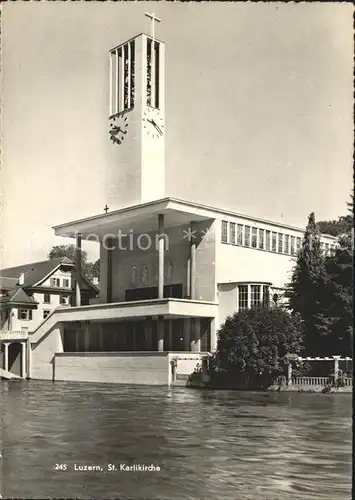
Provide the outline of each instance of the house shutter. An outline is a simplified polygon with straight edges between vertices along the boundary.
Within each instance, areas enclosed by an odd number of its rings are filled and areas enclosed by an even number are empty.
[[[29,320],[32,320],[32,309],[30,309],[29,312]]]
[[[21,319],[20,315],[20,311],[22,310],[18,309],[18,319]]]

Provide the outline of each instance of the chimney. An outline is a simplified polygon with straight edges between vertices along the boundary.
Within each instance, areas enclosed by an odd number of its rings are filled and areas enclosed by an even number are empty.
[[[24,276],[25,276],[23,272],[22,272],[19,277],[18,283],[20,286],[24,285]]]

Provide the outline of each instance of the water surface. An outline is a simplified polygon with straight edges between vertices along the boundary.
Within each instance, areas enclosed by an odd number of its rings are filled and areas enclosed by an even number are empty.
[[[351,398],[350,394],[336,395],[285,393],[261,393],[222,391],[200,391],[191,389],[121,386],[115,385],[32,381],[10,382],[2,381],[0,385],[2,460],[1,492],[4,498],[104,498],[169,500],[206,499],[219,500],[312,499],[347,500],[351,498],[351,455],[352,451]],[[120,471],[120,464],[153,465],[157,470],[148,472]],[[90,464],[102,467],[101,471],[74,471],[74,463],[77,467]],[[66,464],[66,470],[56,470],[56,465]],[[109,471],[108,464],[116,466],[117,470]]]

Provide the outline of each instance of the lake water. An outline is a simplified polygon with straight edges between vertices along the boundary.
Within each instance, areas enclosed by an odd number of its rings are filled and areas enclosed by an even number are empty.
[[[123,386],[114,385],[31,381],[26,382],[2,381],[0,385],[1,423],[0,436],[2,452],[1,477],[2,498],[97,498],[182,500],[193,499],[230,500],[259,499],[312,499],[347,500],[351,498],[352,409],[350,394],[336,395],[285,393],[261,393]],[[153,471],[120,471],[120,464],[155,466]],[[101,467],[99,471],[73,470],[77,467],[90,464]],[[110,463],[118,470],[108,470]]]

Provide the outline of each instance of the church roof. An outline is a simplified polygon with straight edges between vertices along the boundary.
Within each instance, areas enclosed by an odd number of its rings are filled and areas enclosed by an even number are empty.
[[[39,262],[32,263],[3,269],[0,270],[0,279],[9,278],[16,279],[18,284],[19,277],[24,272],[24,281],[23,286],[28,287],[33,286],[52,272],[61,265],[75,266],[71,260],[66,257],[58,257],[60,258],[51,259]]]

